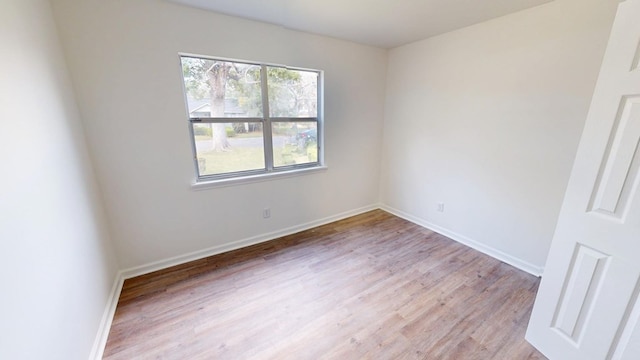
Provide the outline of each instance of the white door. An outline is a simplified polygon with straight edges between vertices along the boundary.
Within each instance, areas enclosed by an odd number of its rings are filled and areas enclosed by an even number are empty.
[[[527,332],[527,340],[548,357],[555,360],[586,359],[640,359],[640,208],[640,67],[640,0],[625,0],[619,7],[584,130],[540,287]]]

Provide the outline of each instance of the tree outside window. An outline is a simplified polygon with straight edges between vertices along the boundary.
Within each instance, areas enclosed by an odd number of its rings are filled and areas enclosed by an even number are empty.
[[[182,74],[197,167],[198,179],[204,181],[262,173],[281,171],[302,167],[319,166],[320,139],[318,118],[320,72],[279,66],[188,56],[181,56]]]

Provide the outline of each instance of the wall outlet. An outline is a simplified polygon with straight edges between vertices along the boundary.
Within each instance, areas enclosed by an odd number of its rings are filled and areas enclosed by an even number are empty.
[[[270,208],[264,208],[263,211],[263,218],[270,218],[271,214]]]
[[[438,204],[437,202],[436,210],[439,212],[444,212],[444,204],[443,202],[439,202]]]

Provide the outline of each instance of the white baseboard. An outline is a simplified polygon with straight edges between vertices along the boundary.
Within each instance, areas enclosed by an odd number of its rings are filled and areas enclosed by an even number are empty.
[[[185,263],[218,254],[261,243],[272,240],[333,222],[380,208],[379,203],[366,206],[302,224],[272,232],[251,237],[189,253],[143,265],[123,270],[122,272],[124,279],[135,277],[173,266]]]
[[[534,265],[528,262],[481,243],[462,235],[441,227],[402,211],[383,204],[381,204],[380,209],[440,234],[483,253],[535,276],[540,277],[543,271],[542,267]]]
[[[114,280],[102,318],[99,327],[98,332],[96,337],[90,354],[89,359],[94,360],[102,360],[111,326],[117,306],[120,294],[122,290],[124,279],[121,271],[118,271]]]

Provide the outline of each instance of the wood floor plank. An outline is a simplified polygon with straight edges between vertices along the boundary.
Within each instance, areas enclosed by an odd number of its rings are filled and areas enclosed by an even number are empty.
[[[176,266],[125,281],[105,350],[104,359],[444,359],[545,359],[523,339],[539,280],[534,277],[442,236],[380,210],[357,216],[265,243]]]

